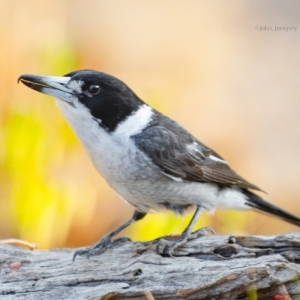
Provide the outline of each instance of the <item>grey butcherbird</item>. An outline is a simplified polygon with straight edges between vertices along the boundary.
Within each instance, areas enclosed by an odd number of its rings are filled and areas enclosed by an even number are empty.
[[[112,237],[134,222],[141,219],[151,210],[159,211],[167,209],[180,214],[191,208],[195,208],[195,212],[189,224],[177,241],[160,240],[157,250],[159,254],[172,256],[175,249],[185,243],[190,236],[193,227],[203,210],[213,210],[218,207],[224,209],[247,210],[252,209],[273,215],[300,227],[300,219],[263,199],[250,190],[262,190],[239,176],[222,157],[199,141],[176,122],[155,110],[141,100],[128,86],[118,79],[105,73],[89,70],[80,70],[58,77],[30,75],[23,75],[18,79],[27,86],[37,91],[53,96],[58,99],[57,103],[69,123],[84,146],[98,171],[118,194],[136,208],[132,218],[91,247],[76,251],[74,256],[86,254],[101,253],[109,246]]]

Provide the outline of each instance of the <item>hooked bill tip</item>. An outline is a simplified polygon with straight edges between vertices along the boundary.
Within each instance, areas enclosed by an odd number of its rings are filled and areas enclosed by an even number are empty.
[[[21,80],[22,82],[22,75],[18,77],[17,82],[18,84]]]
[[[31,75],[25,74],[23,74],[19,76],[17,80],[17,82],[18,84],[21,80],[21,82],[26,81],[30,81],[30,78],[34,77]]]

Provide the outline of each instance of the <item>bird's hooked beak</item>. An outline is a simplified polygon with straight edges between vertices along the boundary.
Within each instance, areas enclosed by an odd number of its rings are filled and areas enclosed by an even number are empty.
[[[75,94],[74,90],[70,89],[67,85],[70,81],[70,77],[43,76],[27,74],[23,74],[18,78],[18,82],[20,81],[24,84],[30,88],[39,92],[53,96],[58,99],[66,101],[71,103],[71,97]]]

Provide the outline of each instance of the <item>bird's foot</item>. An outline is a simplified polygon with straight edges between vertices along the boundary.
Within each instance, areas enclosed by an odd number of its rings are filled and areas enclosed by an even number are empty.
[[[104,252],[108,249],[111,248],[117,244],[124,243],[130,241],[132,241],[127,237],[122,237],[115,240],[111,240],[109,237],[105,237],[96,244],[90,247],[83,248],[76,251],[75,252],[73,256],[73,261],[75,261],[76,257],[79,256],[85,256],[89,259],[90,256],[98,255]]]
[[[179,239],[175,240],[176,241],[164,238],[160,239],[157,245],[157,253],[163,256],[174,257],[174,250],[185,244],[188,240],[195,239],[201,236],[205,236],[208,232],[215,234],[214,230],[208,227],[204,227],[192,233],[187,232],[183,232]]]
[[[204,236],[208,233],[212,233],[210,234],[214,235],[216,234],[214,230],[212,228],[208,227],[203,227],[199,229],[192,233],[191,234],[189,238],[188,239],[190,240],[195,239],[199,237]]]

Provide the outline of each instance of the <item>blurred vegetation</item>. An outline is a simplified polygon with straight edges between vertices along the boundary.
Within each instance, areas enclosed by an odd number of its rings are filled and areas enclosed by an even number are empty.
[[[228,89],[229,72],[235,82],[244,77],[231,65],[249,62],[247,56],[232,55],[231,36],[239,39],[242,33],[233,30],[228,20],[228,28],[220,26],[232,12],[224,11],[223,5],[212,14],[213,23],[206,16],[206,10],[216,7],[193,2],[186,15],[178,3],[173,8],[174,15],[170,15],[168,5],[148,3],[145,7],[128,0],[126,5],[111,1],[110,5],[102,1],[87,5],[81,1],[54,1],[41,3],[36,0],[25,1],[17,0],[0,2],[0,39],[4,41],[0,55],[1,63],[0,140],[0,238],[13,237],[20,238],[37,243],[41,249],[54,247],[87,245],[92,243],[130,217],[133,210],[115,195],[94,169],[84,151],[51,98],[16,84],[17,77],[23,73],[32,73],[60,76],[76,69],[91,68],[105,71],[123,79],[148,103],[182,123],[198,137],[204,136],[206,142],[227,158],[242,175],[247,174],[255,183],[264,181],[271,190],[279,205],[300,214],[296,200],[299,196],[294,177],[300,168],[287,161],[280,166],[281,150],[273,157],[266,145],[277,142],[276,134],[272,140],[272,131],[285,102],[275,110],[273,103],[261,113],[261,98],[250,107],[257,94],[245,97],[245,105],[240,103],[240,90],[232,85],[232,90]],[[195,227],[211,226],[219,233],[278,233],[295,228],[281,222],[258,216],[254,213],[221,211],[213,217],[204,213]],[[191,214],[181,218],[170,213],[150,214],[126,231],[135,240],[148,240],[164,234],[179,234],[189,222]],[[245,89],[254,92],[251,81],[259,83],[262,79],[254,77],[260,72],[260,60],[242,83]],[[224,55],[220,53],[220,46],[210,42],[211,35],[220,43],[229,64],[219,67]],[[294,120],[291,111],[299,112],[299,105],[295,102],[285,117]],[[298,141],[290,151],[291,158],[299,149]],[[152,12],[157,12],[157,27],[153,25]],[[293,142],[300,138],[291,134],[291,127],[286,127]],[[235,14],[243,13],[244,6],[236,6]],[[266,133],[262,135],[255,128],[256,124]],[[280,203],[283,195],[292,201]],[[289,61],[290,54],[285,61],[291,68],[293,63]],[[273,161],[278,161],[278,170],[274,169]],[[210,56],[212,49],[221,55]],[[250,126],[248,120],[254,117],[255,121]],[[294,89],[287,85],[283,92]],[[267,65],[274,65],[274,61],[266,62],[262,59]],[[290,164],[285,173],[283,165]],[[279,190],[278,181],[285,188]],[[233,90],[238,95],[235,103]],[[219,84],[220,92],[213,88]],[[237,24],[245,24],[239,19]],[[293,124],[299,124],[296,118]],[[270,84],[265,90],[271,89]],[[274,112],[268,114],[274,107]]]
[[[60,175],[53,177],[48,174],[52,172],[56,173],[66,158],[66,150],[72,153],[78,146],[78,142],[63,119],[55,117],[57,112],[52,103],[47,107],[41,101],[36,101],[29,111],[25,114],[18,110],[16,103],[9,108],[4,117],[2,131],[4,149],[3,172],[6,178],[8,203],[14,229],[20,237],[24,239],[38,241],[41,247],[50,247],[55,239],[61,244],[65,243],[68,233],[74,205],[71,200],[72,194],[76,193],[70,185],[60,183]],[[38,59],[49,74],[61,74],[68,70],[77,68],[77,56],[72,49],[71,45],[66,43],[59,45],[55,45],[55,49],[46,45],[45,49],[41,49]],[[57,53],[51,57],[51,65],[47,59],[51,53]],[[45,144],[46,139],[54,141],[52,145]]]

